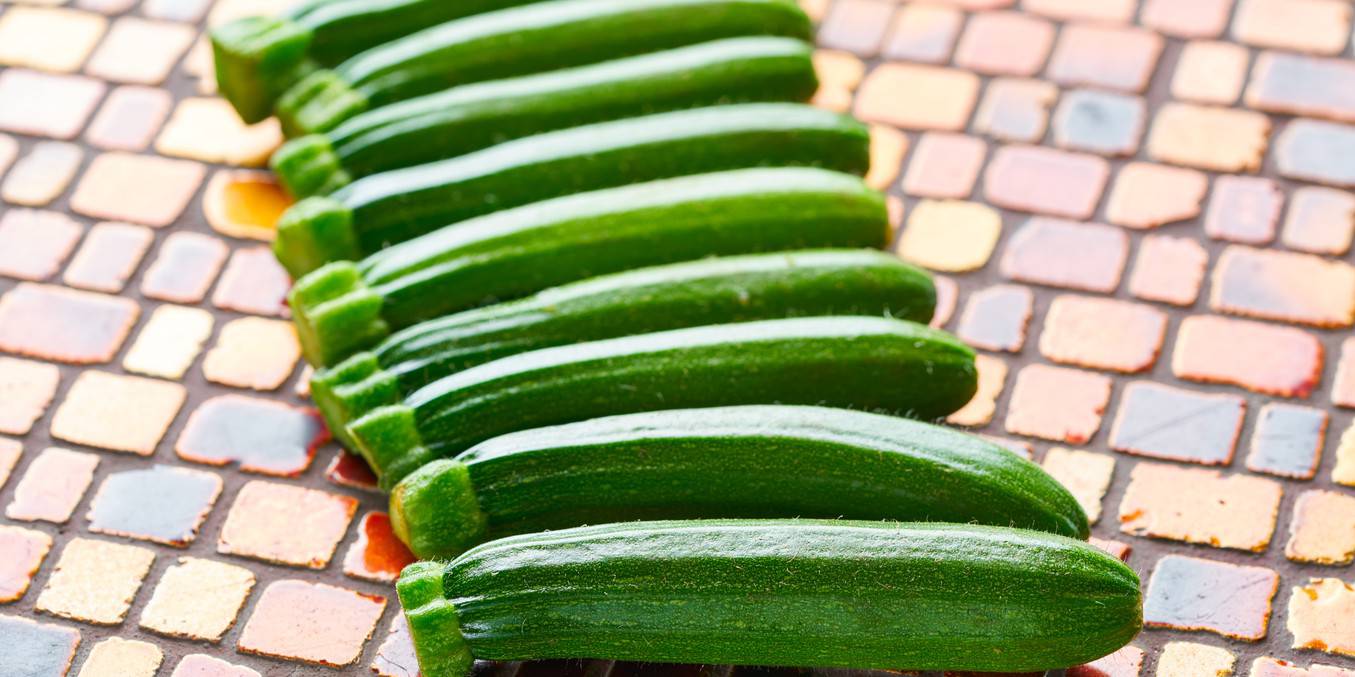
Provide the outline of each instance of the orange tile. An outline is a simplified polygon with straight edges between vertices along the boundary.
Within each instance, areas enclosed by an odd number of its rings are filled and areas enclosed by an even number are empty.
[[[327,480],[335,485],[375,493],[379,493],[376,476],[363,458],[356,454],[341,448],[335,454],[324,473]]]
[[[1185,45],[1178,60],[1171,84],[1171,95],[1178,99],[1199,103],[1230,105],[1235,102],[1241,93],[1245,81],[1250,53],[1243,47],[1228,42],[1192,41]]]
[[[1334,578],[1311,578],[1307,584],[1293,588],[1288,605],[1287,627],[1292,637],[1293,648],[1314,649],[1333,654],[1355,656],[1355,587]]]
[[[77,377],[52,419],[51,431],[54,438],[107,450],[129,452],[144,456],[152,454],[186,398],[185,388],[180,384],[151,379],[87,370]]]
[[[26,592],[52,545],[52,538],[44,532],[0,524],[0,550],[7,555],[0,559],[0,604],[19,600]]]
[[[267,585],[239,638],[238,647],[241,652],[336,667],[349,666],[358,659],[366,642],[371,636],[385,608],[384,598],[327,585],[297,580],[280,580]]]
[[[1096,369],[1135,373],[1149,370],[1156,361],[1164,340],[1167,322],[1166,314],[1153,307],[1121,300],[1063,294],[1055,297],[1049,307],[1040,339],[1040,352],[1053,362]]]
[[[1155,228],[1166,224],[1193,219],[1201,213],[1201,206],[1208,187],[1208,178],[1202,173],[1197,171],[1143,162],[1130,162],[1120,169],[1113,184],[1106,209],[1107,220],[1114,224],[1137,229]]]
[[[209,350],[203,362],[203,372],[208,381],[230,386],[265,391],[276,390],[290,376],[300,356],[300,348],[293,325],[286,321],[247,317],[230,321],[223,325],[215,346]]]
[[[21,283],[0,297],[0,350],[30,357],[73,364],[105,363],[111,360],[125,339],[139,313],[139,306],[130,299],[109,296],[32,283]]]
[[[1008,242],[1000,265],[1002,274],[1009,279],[1063,288],[1106,293],[1112,292],[1118,285],[1128,254],[1128,237],[1119,229],[1102,224],[1084,223],[1036,217],[1023,224]]]
[[[1322,346],[1311,334],[1295,329],[1221,317],[1196,315],[1185,318],[1181,323],[1172,360],[1172,372],[1179,378],[1193,381],[1236,385],[1259,393],[1288,397],[1306,397],[1316,385],[1322,368]]]
[[[1146,149],[1149,156],[1163,162],[1222,172],[1250,172],[1258,170],[1267,147],[1271,124],[1266,116],[1255,112],[1178,103],[1167,103],[1158,109],[1148,137]]]
[[[1034,146],[1003,146],[996,151],[984,174],[984,196],[995,206],[1017,211],[1038,213],[1084,220],[1092,215],[1109,175],[1109,164],[1099,157]]]
[[[77,288],[110,293],[119,293],[135,271],[153,240],[153,232],[143,227],[119,223],[106,222],[93,225],[68,266],[62,278],[65,284]]]
[[[981,139],[960,134],[929,132],[921,135],[911,157],[902,185],[905,194],[922,197],[963,199],[970,196],[986,155],[986,146]]]
[[[1216,264],[1211,285],[1210,306],[1214,310],[1251,317],[1303,324],[1318,327],[1348,327],[1355,323],[1355,266],[1310,255],[1230,245],[1223,253]]]
[[[157,227],[169,225],[179,217],[204,178],[205,170],[201,164],[144,155],[111,152],[98,155],[89,166],[71,198],[70,207],[74,212],[97,218],[137,223]]]
[[[405,566],[417,560],[393,533],[388,513],[373,511],[365,514],[359,523],[357,540],[351,545],[344,558],[343,567],[344,574],[354,578],[381,583],[394,583]]]
[[[1352,10],[1348,3],[1335,0],[1239,0],[1231,32],[1233,37],[1241,42],[1257,47],[1266,47],[1333,55],[1341,53],[1351,33]]]
[[[1307,490],[1300,495],[1295,505],[1290,526],[1290,536],[1285,548],[1285,556],[1292,561],[1330,565],[1347,565],[1355,561],[1355,495],[1329,490]]]
[[[238,493],[222,527],[217,548],[218,552],[294,566],[322,569],[326,567],[356,510],[357,500],[350,497],[280,483],[251,480],[244,485]]]
[[[27,434],[36,420],[42,416],[54,397],[60,376],[59,369],[54,365],[0,356],[0,433],[19,435]]]
[[[203,299],[228,255],[229,249],[220,239],[189,231],[179,231],[170,234],[161,244],[158,254],[146,271],[141,282],[141,293],[149,298],[187,304],[198,303]]]
[[[1018,371],[1004,426],[1007,432],[1072,444],[1083,444],[1090,440],[1100,426],[1102,416],[1110,398],[1111,380],[1105,376],[1080,370],[1033,364]]]
[[[82,665],[79,677],[155,677],[163,660],[163,652],[155,645],[147,642],[123,639],[115,636],[103,640],[94,645]]]
[[[1091,86],[1134,93],[1141,92],[1146,88],[1163,46],[1163,39],[1155,33],[1134,27],[1117,27],[1079,24],[1066,24],[1061,32],[1046,73],[1051,80],[1067,86]]]
[[[966,69],[989,75],[1031,76],[1039,72],[1045,63],[1054,39],[1054,26],[1048,22],[1028,14],[1013,12],[987,12],[972,15],[966,25],[955,52],[955,64]]]
[[[73,139],[83,127],[106,88],[105,84],[96,80],[79,76],[52,75],[14,68],[0,72],[0,131],[41,136],[65,140]]]
[[[1111,483],[1115,467],[1115,459],[1108,455],[1087,451],[1054,447],[1049,450],[1041,464],[1046,472],[1069,490],[1078,501],[1092,524],[1098,522],[1102,511],[1101,502]]]
[[[1282,492],[1281,485],[1277,481],[1241,474],[1224,475],[1216,470],[1182,467],[1141,461],[1134,468],[1119,509],[1120,529],[1125,533],[1254,552],[1265,552],[1273,535]],[[1252,639],[1265,635],[1263,631]]]
[[[980,84],[978,77],[966,71],[932,66],[895,63],[887,63],[876,68],[867,75],[858,92],[854,111],[857,116],[869,122],[878,122],[908,129],[931,129],[947,131],[960,131],[965,127],[976,99]]]

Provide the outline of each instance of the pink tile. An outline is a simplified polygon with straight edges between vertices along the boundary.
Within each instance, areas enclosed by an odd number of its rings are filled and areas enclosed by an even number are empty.
[[[1112,381],[1106,376],[1074,369],[1033,364],[1018,371],[1009,406],[1005,426],[1006,432],[1073,444],[1083,444],[1089,441],[1100,427],[1102,416],[1109,401]]]
[[[984,195],[996,206],[1018,211],[1038,213],[1077,219],[1090,218],[1101,195],[1109,174],[1109,165],[1099,157],[1033,146],[1003,146],[996,151],[985,173]]]
[[[264,590],[238,641],[238,647],[241,652],[336,667],[351,665],[358,659],[366,642],[371,636],[385,608],[385,598],[327,585],[297,580],[280,580],[269,584]]]
[[[1139,28],[1068,24],[1063,28],[1047,69],[1048,77],[1058,83],[1069,86],[1085,85],[1135,93],[1145,91],[1163,46],[1163,39],[1154,33]]]
[[[1236,385],[1258,393],[1288,397],[1306,397],[1316,385],[1322,369],[1322,346],[1311,334],[1296,329],[1243,320],[1236,320],[1213,316],[1191,316],[1182,321],[1178,334],[1172,364],[1173,373],[1179,378],[1198,382]]]
[[[896,5],[888,0],[836,0],[821,24],[818,33],[818,44],[824,47],[849,51],[864,57],[874,56],[878,53]]]
[[[220,239],[198,233],[182,231],[170,234],[161,245],[159,252],[146,271],[141,284],[141,293],[152,299],[182,303],[197,303],[203,299],[227,257],[229,249]]]
[[[1192,239],[1150,234],[1141,241],[1137,258],[1128,282],[1129,292],[1137,298],[1183,306],[1193,305],[1197,299],[1208,263],[1208,253],[1199,243]]]
[[[1054,298],[1048,309],[1040,339],[1040,353],[1053,362],[1090,368],[1132,373],[1147,371],[1156,361],[1164,340],[1167,321],[1166,314],[1151,306],[1114,299],[1063,294]]]
[[[167,90],[131,85],[116,88],[111,92],[95,117],[86,133],[86,138],[93,147],[108,150],[138,151],[147,148],[167,116],[174,100]]]
[[[219,308],[252,314],[288,317],[289,313],[286,303],[286,295],[291,285],[291,280],[269,247],[238,248],[231,256],[212,296],[212,304]]]
[[[1219,36],[1226,27],[1234,0],[1193,0],[1186,2],[1179,0],[1145,0],[1140,18],[1143,25],[1168,35],[1183,38],[1207,38]]]
[[[956,49],[955,62],[958,66],[988,75],[1032,76],[1040,71],[1047,57],[1054,38],[1054,26],[1048,22],[1030,15],[1013,12],[987,12],[971,15]]]
[[[41,281],[53,276],[74,248],[83,231],[83,226],[63,213],[22,209],[9,209],[0,219],[0,275],[35,281]]]
[[[63,280],[67,285],[78,288],[109,293],[116,293],[121,291],[134,272],[151,244],[154,236],[149,229],[128,224],[105,222],[93,226],[63,275]]]
[[[1204,221],[1204,230],[1211,238],[1251,244],[1265,244],[1274,240],[1278,219],[1283,206],[1284,194],[1273,180],[1265,178],[1234,176],[1221,176],[1215,180],[1213,192]]]
[[[0,131],[5,131],[66,140],[73,139],[80,131],[107,87],[101,82],[87,77],[48,74],[14,68],[0,72]]]
[[[929,132],[921,136],[909,162],[908,170],[903,179],[903,191],[909,195],[938,198],[966,198],[971,194],[986,153],[986,145],[978,138],[957,134]]]
[[[11,520],[34,521],[46,521],[62,524],[68,521],[92,480],[94,471],[99,462],[98,455],[51,447],[40,453],[29,465],[25,473],[15,487],[12,502],[6,507],[5,516]]]
[[[21,283],[0,297],[0,351],[73,364],[91,364],[108,362],[114,357],[139,315],[139,306],[129,299],[67,289],[60,287],[30,283]]]
[[[1030,219],[1018,229],[1007,244],[1000,266],[1002,274],[1007,278],[1030,283],[1087,291],[1109,293],[1117,287],[1128,255],[1128,237],[1119,229],[1102,224],[1073,222],[1056,219],[1038,217]]]

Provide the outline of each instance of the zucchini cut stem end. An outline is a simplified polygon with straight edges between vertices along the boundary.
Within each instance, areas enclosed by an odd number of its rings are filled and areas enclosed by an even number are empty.
[[[298,281],[308,273],[334,261],[352,261],[361,258],[354,227],[352,210],[336,200],[324,197],[312,197],[300,201],[288,208],[279,219],[277,236],[273,246],[276,256],[292,277]]]
[[[306,357],[314,366],[329,366],[359,350],[370,347],[389,335],[391,329],[382,316],[384,298],[364,283],[357,266],[349,262],[337,262],[323,266],[300,279],[288,297],[299,339]]]
[[[474,661],[469,647],[461,632],[456,610],[451,601],[445,598],[443,579],[446,565],[435,561],[422,561],[406,566],[396,586],[399,599],[408,623],[421,673],[426,677],[463,677],[470,674]]]
[[[284,134],[289,138],[329,131],[346,120],[369,109],[370,104],[366,97],[347,83],[334,71],[322,69],[313,71],[291,87],[279,97],[276,109]]]
[[[291,139],[275,151],[269,164],[288,193],[298,199],[319,195],[327,195],[350,183],[352,179],[351,175],[343,169],[339,158],[328,138],[323,135],[313,134]]]
[[[425,445],[417,426],[414,410],[410,407],[401,404],[378,407],[356,419],[348,427],[348,432],[355,442],[359,452],[369,463],[379,477],[381,489],[389,491],[405,476],[417,469],[430,460],[431,452]]]
[[[314,66],[306,56],[314,35],[309,28],[285,18],[247,17],[223,25],[212,31],[210,35],[219,90],[247,124],[257,123],[272,115],[277,98]]]
[[[454,459],[440,459],[423,466],[400,481],[390,495],[390,514],[393,531],[420,559],[452,558],[486,539],[488,519],[481,509],[466,465]]]

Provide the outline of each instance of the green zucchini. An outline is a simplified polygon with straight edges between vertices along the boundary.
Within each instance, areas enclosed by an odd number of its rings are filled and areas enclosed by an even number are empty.
[[[444,23],[363,52],[329,70],[317,70],[304,77],[279,97],[275,109],[286,133],[294,135],[324,131],[361,112],[458,85],[565,68],[728,37],[755,35],[773,35],[812,40],[810,21],[794,0],[556,0],[491,12]]]
[[[1138,576],[1119,560],[1084,542],[1043,532],[975,525],[801,520],[704,520],[610,524],[512,537],[478,546],[450,562],[426,561],[407,566],[396,586],[425,677],[465,677],[474,659],[594,658],[684,663],[1021,672],[1076,666],[1116,651],[1137,635],[1143,621]]]
[[[245,17],[211,30],[211,37],[219,89],[246,122],[253,123],[270,116],[277,96],[306,73],[320,66],[333,66],[365,50],[443,22],[484,12],[524,4],[532,0],[323,0],[301,4],[279,17]]]
[[[866,126],[846,116],[798,104],[746,104],[686,110],[594,124],[522,138],[455,158],[363,177],[324,198],[303,199],[281,216],[274,250],[295,279],[331,260],[353,260],[452,223],[491,212],[569,194],[670,177],[757,166],[808,165],[863,175],[869,166],[869,138]]]
[[[344,427],[363,412],[361,393],[366,391],[365,381],[393,380],[402,397],[440,378],[503,357],[546,347],[696,326],[797,316],[840,315],[883,315],[921,322],[930,320],[936,292],[927,274],[885,253],[868,250],[824,250],[694,261],[615,274],[547,290],[523,300],[462,312],[419,324],[395,334],[369,352],[358,353],[330,368],[319,369],[311,380],[312,396],[338,439],[351,447]]]
[[[388,401],[349,424],[347,431],[387,488],[432,459],[453,456],[489,438],[520,430],[611,415],[668,409],[753,404],[810,404],[881,411],[930,420],[945,416],[967,403],[976,389],[974,352],[948,334],[916,323],[884,318],[858,317],[819,317],[771,320],[690,328],[575,344],[517,354],[444,377],[401,399],[394,379],[371,378],[351,390],[367,406]]]
[[[300,278],[288,296],[304,351],[310,362],[320,367],[385,337],[391,330],[492,301],[521,297],[555,285],[627,269],[711,256],[817,247],[883,247],[889,228],[883,198],[854,176],[804,167],[741,170],[683,177],[590,192],[548,200],[471,219],[378,252],[357,263],[334,262]]]
[[[271,165],[292,195],[312,195],[374,173],[454,157],[511,139],[574,126],[677,109],[736,102],[808,100],[818,88],[809,44],[800,40],[776,37],[733,38],[569,69],[462,86],[362,113],[327,133],[292,139],[273,154]]]
[[[433,461],[403,479],[391,493],[390,516],[395,532],[420,559],[450,558],[486,540],[525,533],[639,519],[665,519],[805,517],[969,523],[1029,528],[1086,540],[1090,526],[1075,497],[1037,465],[979,437],[935,425],[863,412],[805,406],[741,406],[629,414],[515,433],[488,440],[453,458]]]

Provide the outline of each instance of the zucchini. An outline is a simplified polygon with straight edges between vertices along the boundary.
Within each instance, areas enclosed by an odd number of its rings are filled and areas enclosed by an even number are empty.
[[[679,111],[594,124],[522,138],[459,157],[363,177],[326,197],[301,200],[280,217],[274,251],[295,278],[329,261],[355,259],[451,223],[495,211],[568,194],[688,174],[771,165],[809,165],[862,175],[869,167],[869,140],[866,126],[846,116],[798,104],[744,104]]]
[[[705,260],[638,270],[588,280],[548,290],[522,300],[454,314],[413,326],[392,336],[370,352],[359,353],[330,368],[319,369],[311,380],[313,398],[340,441],[351,447],[344,426],[362,413],[363,381],[393,379],[401,398],[440,378],[509,355],[560,345],[695,326],[796,316],[839,315],[884,315],[922,322],[930,320],[936,292],[927,274],[884,253],[867,250],[827,250]]]
[[[276,111],[286,133],[293,135],[325,131],[363,111],[455,86],[593,63],[722,38],[752,35],[772,35],[812,40],[811,22],[794,0],[554,0],[482,14],[440,24],[358,54],[330,70],[317,70],[305,76],[277,99]]]
[[[521,430],[611,415],[668,409],[751,404],[812,404],[898,413],[922,419],[941,418],[966,404],[975,392],[976,376],[973,351],[946,333],[915,323],[885,318],[855,317],[819,317],[771,320],[683,329],[555,347],[510,356],[444,377],[399,400],[398,386],[391,378],[369,378],[351,391],[367,406],[389,401],[352,422],[347,431],[387,488],[433,459],[453,456],[489,438]]]
[[[974,525],[803,520],[710,520],[610,524],[512,537],[478,546],[450,562],[423,561],[406,567],[396,587],[425,677],[464,677],[475,659],[595,658],[684,663],[1021,672],[1076,666],[1113,652],[1131,640],[1142,626],[1139,577],[1121,561],[1081,541],[1042,532]]]
[[[292,139],[275,152],[270,163],[284,185],[294,196],[322,193],[326,187],[343,185],[357,177],[457,156],[515,138],[580,125],[671,110],[735,102],[808,100],[818,88],[808,42],[781,37],[748,37],[723,40],[575,68],[462,86],[409,100],[358,115],[329,132]]]
[[[883,247],[888,234],[888,219],[882,197],[853,176],[805,167],[741,170],[669,179],[557,198],[470,219],[373,254],[359,263],[334,262],[299,279],[289,297],[304,352],[312,363],[320,367],[385,337],[391,330],[495,300],[511,299],[587,277],[651,265],[721,255],[815,247]]]
[[[246,122],[256,123],[271,115],[276,98],[300,77],[319,66],[333,66],[365,50],[445,21],[522,4],[530,0],[322,0],[302,4],[279,17],[245,17],[213,29],[210,34],[219,89]]]
[[[510,434],[488,440],[453,458],[430,462],[401,481],[391,493],[390,512],[393,530],[420,559],[450,558],[479,543],[506,536],[592,524],[648,519],[807,517],[971,523],[1035,529],[1086,540],[1090,526],[1075,497],[1037,465],[979,437],[935,425],[863,412],[805,406],[742,406],[629,414]]]

